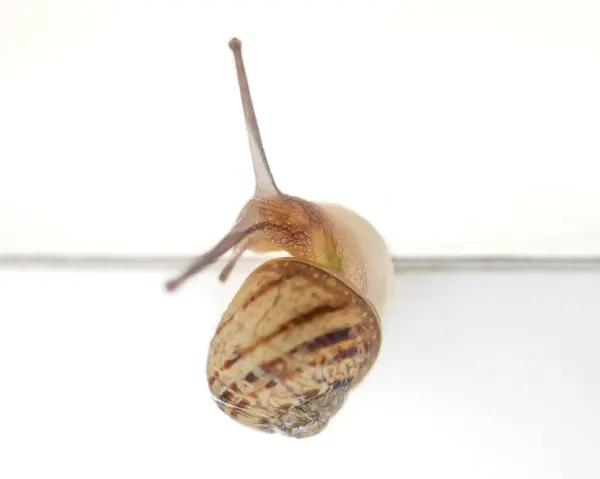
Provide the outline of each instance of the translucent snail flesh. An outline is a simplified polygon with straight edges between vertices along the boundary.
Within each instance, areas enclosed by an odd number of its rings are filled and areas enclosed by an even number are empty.
[[[209,251],[199,257],[185,272],[167,283],[168,290],[173,290],[188,278],[202,270],[231,249],[233,254],[218,279],[224,282],[245,250],[260,253],[280,251],[290,255],[269,260],[256,268],[244,282],[223,315],[210,345],[207,366],[208,383],[213,397],[219,408],[238,422],[259,430],[301,438],[316,435],[340,409],[349,391],[362,381],[377,359],[380,350],[382,334],[380,316],[386,308],[393,276],[393,265],[384,241],[369,222],[357,214],[339,205],[314,203],[281,192],[274,182],[264,151],[252,102],[241,52],[241,42],[234,38],[229,43],[234,55],[256,179],[255,194],[243,208],[230,232]]]

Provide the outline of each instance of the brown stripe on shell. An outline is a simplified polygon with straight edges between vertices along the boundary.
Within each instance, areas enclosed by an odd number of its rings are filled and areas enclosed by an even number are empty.
[[[319,306],[310,311],[301,314],[293,318],[279,327],[272,333],[264,337],[259,338],[250,346],[239,350],[239,352],[233,357],[225,361],[223,365],[224,370],[230,369],[234,364],[245,356],[250,354],[262,345],[268,342],[274,338],[284,333],[290,329],[317,320],[324,315],[337,312],[346,308],[348,304],[345,303],[338,306],[326,305]]]
[[[255,391],[259,392],[263,389],[271,389],[278,385],[285,386],[289,381],[304,373],[304,368],[300,367],[283,369],[286,363],[286,356],[288,363],[300,362],[289,357],[297,353],[322,353],[324,349],[330,348],[327,354],[319,356],[319,359],[301,363],[314,367],[318,364],[327,364],[331,365],[352,358],[361,353],[358,347],[354,346],[345,347],[335,350],[330,347],[352,338],[350,332],[352,328],[344,328],[321,336],[315,340],[302,344],[285,353],[285,356],[281,356],[265,363],[261,364],[259,368],[269,380],[264,386],[257,385]],[[260,379],[252,372],[245,376],[251,375],[256,380]],[[274,371],[278,380],[271,379]],[[348,377],[348,383],[352,383],[353,377]],[[364,342],[361,345],[366,346]]]
[[[224,362],[223,369],[226,369],[224,370],[231,368],[237,361],[241,359],[244,353],[236,353],[236,355]]]
[[[350,339],[353,327],[345,327],[338,329],[326,333],[318,337],[305,342],[294,348],[290,351],[291,354],[303,351],[312,352],[332,346],[346,340]]]
[[[286,362],[283,357],[278,357],[261,364],[260,366],[266,374],[270,374],[279,369],[281,369],[285,366]]]
[[[333,361],[339,361],[350,358],[354,357],[359,352],[357,348],[358,347],[353,346],[352,347],[346,348],[339,351],[336,354],[333,358]]]
[[[239,309],[233,312],[225,319],[217,326],[216,334],[222,331],[224,327],[232,321],[237,313],[244,310],[258,298],[266,293],[272,289],[278,286],[282,283],[287,279],[286,275],[276,279],[268,282],[263,285],[253,294],[240,305]]]

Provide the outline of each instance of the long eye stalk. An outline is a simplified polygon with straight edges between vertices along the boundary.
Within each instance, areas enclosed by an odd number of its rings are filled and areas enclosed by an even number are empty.
[[[280,193],[276,185],[269,166],[264,149],[252,100],[241,51],[241,40],[234,38],[228,43],[234,55],[242,103],[255,175],[256,188],[255,192],[255,196],[269,196],[276,195]]]

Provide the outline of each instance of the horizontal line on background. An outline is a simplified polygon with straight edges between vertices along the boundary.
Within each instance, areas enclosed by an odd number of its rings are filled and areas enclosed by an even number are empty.
[[[571,257],[565,256],[558,257],[548,256],[544,257],[518,256],[458,256],[416,257],[393,257],[396,273],[407,271],[448,270],[595,270],[600,271],[600,256]],[[0,256],[0,268],[83,269],[176,269],[184,266],[194,259],[193,257],[177,256],[102,256],[20,255]],[[270,258],[244,257],[239,262],[248,265],[257,265]],[[223,266],[227,260],[227,258],[218,261],[214,267]]]

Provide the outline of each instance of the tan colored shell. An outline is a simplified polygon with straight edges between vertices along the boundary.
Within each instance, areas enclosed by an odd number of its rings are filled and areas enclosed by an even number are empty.
[[[279,258],[267,262],[255,269],[239,290],[224,314],[211,343],[207,365],[208,382],[214,399],[222,410],[242,424],[268,432],[277,431],[294,437],[307,437],[321,431],[343,403],[347,390],[360,382],[375,362],[381,346],[381,328],[379,316],[370,302],[356,292],[353,286],[340,276],[315,263],[295,258]]]

